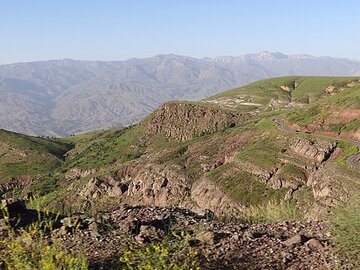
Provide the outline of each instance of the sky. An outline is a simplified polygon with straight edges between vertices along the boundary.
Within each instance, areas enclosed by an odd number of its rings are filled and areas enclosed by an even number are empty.
[[[160,54],[171,53],[201,58],[228,55],[234,56],[264,51],[281,52],[287,54],[310,54],[316,56],[332,56],[360,60],[360,0],[304,0],[300,1],[288,0],[159,0],[0,0],[0,64],[66,58],[88,60],[123,60],[135,57],[148,57]]]

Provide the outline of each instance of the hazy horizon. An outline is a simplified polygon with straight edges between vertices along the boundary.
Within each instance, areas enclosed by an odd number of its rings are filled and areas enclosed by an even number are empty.
[[[347,0],[342,1],[341,5],[334,1],[303,1],[299,4],[281,0],[266,2],[257,0],[250,2],[228,1],[224,2],[214,1],[198,1],[194,2],[178,1],[109,1],[62,1],[58,0],[50,1],[41,0],[35,1],[14,0],[3,2],[0,12],[0,32],[3,42],[0,43],[0,64],[49,60],[56,59],[77,59],[93,61],[120,61],[132,58],[144,58],[162,54],[186,55],[197,58],[222,56],[227,55],[235,56],[264,51],[278,51],[288,55],[303,54],[360,60],[360,53],[353,44],[360,44],[360,36],[354,35],[360,22],[357,12],[360,7],[360,2]]]
[[[162,53],[154,55],[150,55],[142,57],[135,56],[123,59],[106,59],[108,60],[100,59],[80,59],[65,57],[67,58],[58,58],[38,60],[22,61],[18,62],[0,63],[0,65],[7,65],[24,63],[39,62],[53,61],[70,60],[74,61],[105,62],[116,62],[127,61],[133,59],[143,59],[150,58],[163,55],[173,55],[177,56],[188,57],[196,59],[214,59],[218,57],[239,57],[247,55],[256,54],[266,53],[266,52],[274,54],[276,53],[280,53],[288,56],[305,55],[318,58],[327,57],[339,59],[343,59],[351,61],[355,61],[360,62],[360,60],[352,58],[343,57],[339,56],[340,57],[336,57],[329,55],[313,55],[301,53],[287,54],[277,51],[270,51],[265,50],[261,51],[255,52],[250,52],[242,54],[234,55],[228,55],[224,54],[210,57],[211,56],[206,56],[198,57],[190,55],[184,55],[172,53],[171,52],[167,53]]]

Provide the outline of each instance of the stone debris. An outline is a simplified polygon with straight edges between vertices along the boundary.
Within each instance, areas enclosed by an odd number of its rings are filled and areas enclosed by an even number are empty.
[[[214,217],[207,219],[206,215],[197,213],[184,209],[169,207],[141,206],[137,205],[122,205],[118,210],[101,214],[102,222],[97,225],[96,229],[97,237],[93,236],[91,226],[74,234],[65,236],[64,243],[72,246],[79,236],[83,241],[77,246],[73,247],[87,253],[95,270],[100,265],[105,268],[110,267],[111,261],[116,261],[121,255],[124,248],[141,245],[147,243],[160,241],[172,233],[183,231],[189,234],[194,248],[199,253],[202,269],[333,269],[339,266],[338,261],[332,253],[329,238],[329,234],[324,223],[320,222],[283,222],[272,224],[259,224],[225,223]],[[105,231],[99,228],[109,226]]]
[[[303,222],[296,221],[271,224],[224,223],[211,212],[205,209],[196,213],[186,209],[171,207],[165,207],[130,205],[123,204],[116,210],[109,212],[99,213],[94,217],[89,218],[82,214],[59,218],[58,224],[54,226],[54,233],[58,233],[64,245],[75,252],[84,253],[90,259],[90,269],[111,269],[119,264],[119,258],[125,249],[143,245],[147,243],[160,242],[175,233],[185,232],[190,238],[191,244],[198,254],[202,269],[341,269],[340,260],[333,255],[331,248],[328,231],[324,223],[315,221]],[[36,216],[31,210],[20,209],[16,214],[21,219],[30,213]],[[0,225],[5,224],[4,219],[0,217]],[[11,202],[7,201],[7,205],[12,206]],[[15,219],[14,224],[18,224]]]

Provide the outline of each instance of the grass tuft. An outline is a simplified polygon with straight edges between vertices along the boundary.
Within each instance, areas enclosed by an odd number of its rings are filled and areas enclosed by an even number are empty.
[[[343,255],[352,262],[354,266],[354,269],[359,269],[360,265],[360,201],[360,195],[358,194],[351,198],[346,204],[335,209],[331,217],[331,225],[332,233],[334,237],[335,246],[342,257]]]
[[[283,201],[279,202],[273,200],[269,201],[265,204],[255,206],[251,206],[243,210],[241,214],[241,218],[244,222],[252,224],[261,223],[273,223],[277,222],[288,221],[303,220],[303,214],[296,206],[296,202],[292,200]]]

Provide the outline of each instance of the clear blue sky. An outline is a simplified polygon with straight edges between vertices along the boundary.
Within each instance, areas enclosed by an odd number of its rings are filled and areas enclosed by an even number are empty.
[[[262,51],[278,51],[288,54],[304,53],[319,56],[327,55],[341,57],[360,59],[360,1],[342,0],[262,0],[141,0],[0,0],[0,63],[68,58],[91,60],[121,60],[133,57],[145,57],[163,53],[173,53],[198,57],[228,55],[237,55]]]

